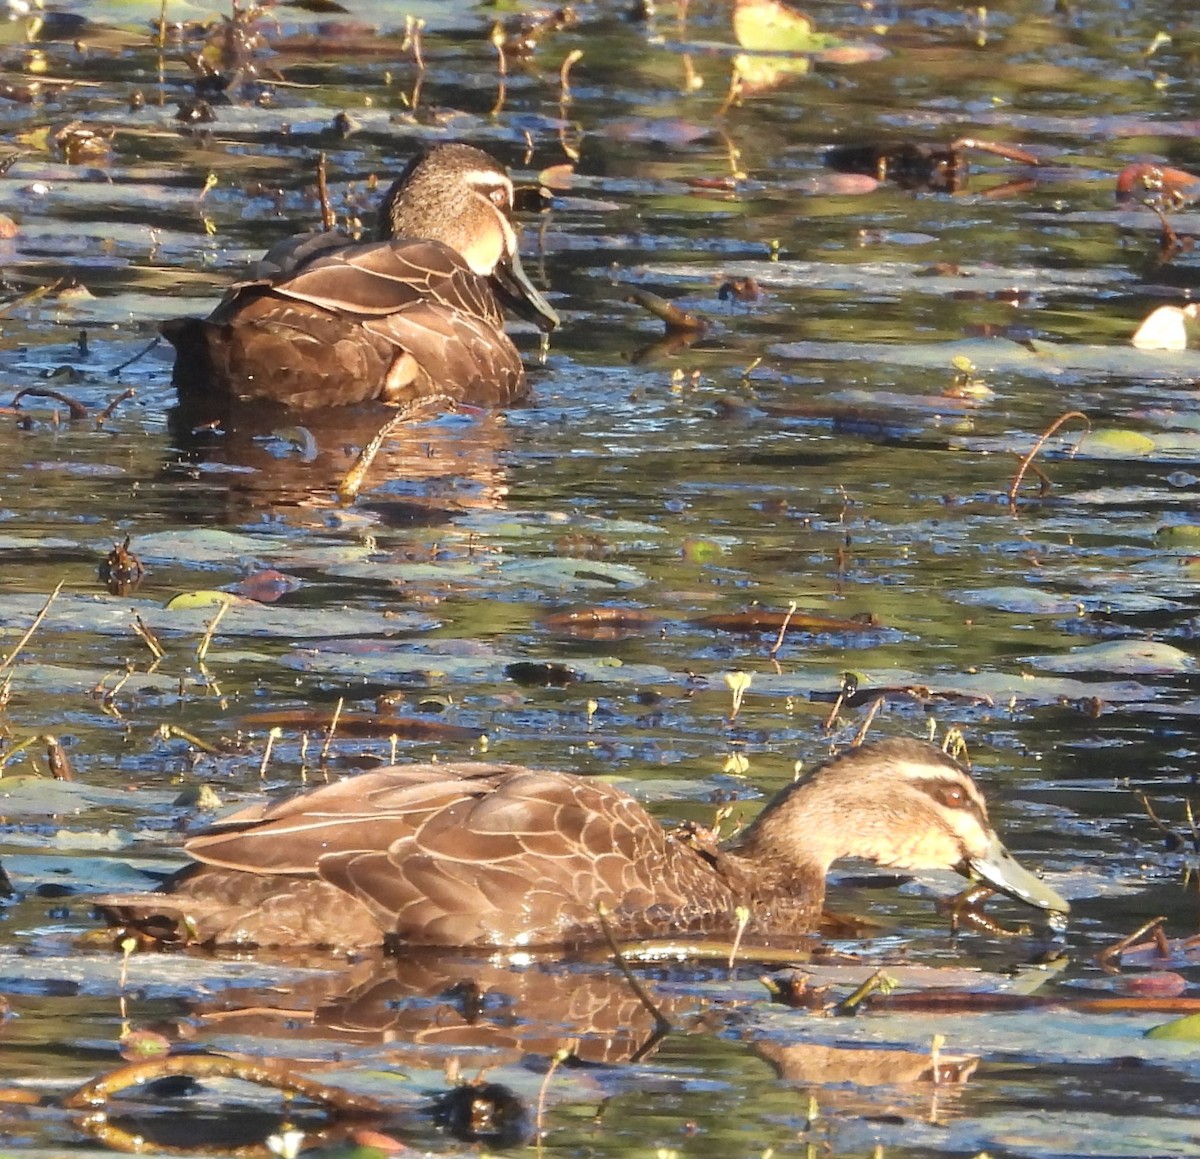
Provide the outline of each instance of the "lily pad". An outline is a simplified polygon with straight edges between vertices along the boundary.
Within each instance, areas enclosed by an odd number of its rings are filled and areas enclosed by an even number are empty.
[[[1145,1033],[1146,1039],[1165,1041],[1200,1042],[1200,1013],[1183,1017],[1152,1028]]]
[[[753,52],[782,53],[814,53],[838,46],[841,42],[838,37],[816,32],[812,21],[803,13],[777,0],[736,0],[733,15],[734,34],[740,46]]]
[[[1153,674],[1185,673],[1195,671],[1196,661],[1189,654],[1168,644],[1140,639],[1110,641],[1073,650],[1065,655],[1043,655],[1029,658],[1029,662],[1050,672],[1098,672],[1147,675]]]

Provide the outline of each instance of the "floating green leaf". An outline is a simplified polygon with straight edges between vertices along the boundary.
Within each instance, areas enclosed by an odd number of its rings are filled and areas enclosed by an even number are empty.
[[[1200,1014],[1192,1014],[1171,1021],[1152,1028],[1146,1032],[1145,1037],[1149,1039],[1167,1041],[1179,1041],[1196,1042],[1200,1041]]]

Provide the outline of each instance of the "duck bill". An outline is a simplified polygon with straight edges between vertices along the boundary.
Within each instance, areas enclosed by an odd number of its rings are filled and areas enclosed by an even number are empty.
[[[502,300],[514,313],[535,325],[544,332],[549,332],[560,324],[559,316],[529,279],[522,266],[518,255],[514,252],[499,263],[493,271],[492,278]]]
[[[966,864],[967,876],[1013,898],[1042,909],[1062,914],[1069,913],[1069,903],[1043,881],[1021,865],[1004,846],[997,837],[993,837],[989,846],[982,856],[970,859]]]

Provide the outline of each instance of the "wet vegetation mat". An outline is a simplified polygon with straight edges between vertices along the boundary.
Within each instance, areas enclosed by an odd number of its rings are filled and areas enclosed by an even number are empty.
[[[532,3],[135,0],[6,0],[0,47],[0,1144],[5,1154],[268,1154],[537,1149],[548,1156],[1193,1155],[1200,1093],[1195,792],[1200,755],[1200,394],[1195,312],[1200,34],[1187,4],[1023,0],[809,5],[803,15],[773,0],[592,0],[552,10]],[[771,947],[677,939],[580,953],[156,951],[103,928],[88,896],[151,890],[186,863],[182,842],[223,813],[394,762],[488,760],[578,773],[620,785],[666,824],[738,826],[798,773],[866,734],[961,744],[1010,851],[1073,907],[1064,930],[1008,899],[958,899],[960,879],[837,864],[826,904],[845,918],[818,936]],[[562,320],[552,335],[509,318],[530,381],[527,400],[500,410],[464,404],[202,414],[178,404],[162,321],[207,314],[268,247],[308,229],[370,237],[382,193],[418,149],[449,140],[485,149],[512,173],[524,274]]]

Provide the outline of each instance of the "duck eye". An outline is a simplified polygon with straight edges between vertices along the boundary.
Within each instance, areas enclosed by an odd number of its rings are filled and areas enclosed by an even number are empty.
[[[966,807],[969,803],[967,793],[961,786],[954,784],[937,783],[926,787],[925,791],[939,804],[946,808],[954,809]]]
[[[503,187],[494,187],[489,194],[489,198],[497,207],[507,209],[510,203],[507,190]]]

